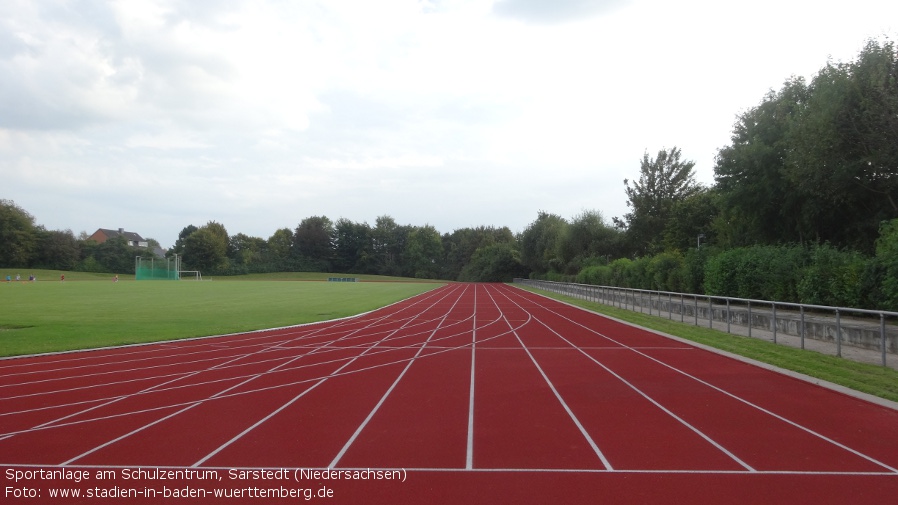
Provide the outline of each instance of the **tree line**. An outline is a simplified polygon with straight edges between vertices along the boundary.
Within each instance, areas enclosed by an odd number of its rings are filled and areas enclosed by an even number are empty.
[[[518,257],[515,235],[506,227],[498,228],[485,226],[458,229],[450,233],[441,234],[431,225],[418,226],[398,224],[394,218],[385,215],[377,218],[374,226],[341,218],[334,222],[326,216],[312,216],[304,219],[294,228],[280,228],[266,239],[239,234],[229,235],[223,224],[211,221],[200,227],[189,225],[182,230],[175,245],[170,252],[182,255],[184,262],[192,268],[219,275],[291,271],[308,271],[370,274],[435,279],[481,281],[509,281],[516,276],[526,276]]]
[[[451,280],[496,282],[508,281],[528,274],[520,261],[516,236],[509,228],[485,226],[458,229],[450,233],[441,234],[432,226],[399,225],[391,216],[378,216],[374,226],[342,218],[334,222],[325,216],[312,216],[302,220],[295,228],[280,228],[266,239],[239,233],[231,235],[223,224],[211,221],[201,226],[189,225],[182,229],[174,246],[165,254],[181,256],[183,268],[200,271],[208,275],[237,275],[241,274],[298,271],[353,273]],[[10,200],[0,200],[0,267],[39,268],[117,273],[134,273],[135,256],[150,256],[157,241],[148,238],[150,248],[129,247],[123,237],[114,237],[100,244],[93,241],[83,231],[77,238],[70,230],[53,231],[36,224],[34,217]]]
[[[643,155],[638,180],[624,180],[629,213],[592,227],[591,235],[607,237],[573,257],[559,240],[586,221],[580,216],[569,223],[558,216],[543,214],[524,232],[522,257],[534,277],[643,288],[834,305],[898,310],[898,57],[894,42],[870,40],[852,62],[829,62],[808,82],[799,77],[789,78],[779,90],[768,91],[759,104],[738,115],[729,144],[717,150],[714,184],[705,187],[694,182],[692,161],[682,159],[679,148],[661,149],[655,156]]]
[[[295,228],[279,228],[268,239],[229,233],[221,222],[183,228],[170,254],[179,253],[187,267],[218,275],[287,271],[321,271],[478,281],[507,281],[519,276],[720,295],[898,309],[898,56],[893,42],[869,40],[853,62],[828,62],[809,82],[795,76],[765,95],[758,105],[738,114],[729,144],[717,150],[713,184],[706,186],[695,182],[693,161],[684,159],[676,146],[642,154],[637,177],[623,180],[628,212],[610,220],[594,209],[569,218],[543,211],[519,234],[504,227],[464,228],[442,234],[432,226],[401,225],[389,216],[380,216],[373,225],[322,216],[305,217]],[[0,204],[0,266],[30,265],[64,269],[133,270],[133,253],[121,244],[94,244],[67,231],[45,231],[11,201]]]

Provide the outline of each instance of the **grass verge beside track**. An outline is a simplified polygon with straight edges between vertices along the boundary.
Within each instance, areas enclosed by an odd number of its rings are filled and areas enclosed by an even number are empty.
[[[521,286],[516,286],[536,293],[647,328],[662,332],[752,359],[823,380],[893,401],[898,401],[898,371],[889,368],[861,363],[812,351],[778,345],[762,340],[730,334],[716,330],[682,323],[640,313]]]
[[[128,281],[112,282],[108,279],[91,281],[69,280],[79,275],[66,273],[66,282],[60,282],[58,275],[52,281],[0,283],[0,356],[9,356],[101,347],[231,333],[306,323],[349,316],[372,310],[432,289],[441,284],[414,282],[373,282],[345,283],[217,280],[210,282]]]

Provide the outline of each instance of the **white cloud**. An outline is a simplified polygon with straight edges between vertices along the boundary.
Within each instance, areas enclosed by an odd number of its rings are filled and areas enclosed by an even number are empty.
[[[701,181],[711,183],[714,152],[727,143],[735,117],[793,74],[811,76],[831,57],[846,60],[855,57],[866,38],[894,32],[898,9],[891,1],[861,0],[851,5],[764,0],[753,3],[632,1],[428,0],[293,2],[234,0],[210,3],[184,0],[112,1],[11,0],[0,5],[0,179],[7,181],[2,191],[49,228],[81,230],[125,226],[170,246],[183,226],[217,220],[231,232],[265,237],[312,214],[370,222],[383,213],[409,224],[432,224],[445,233],[462,226],[506,225],[519,232],[543,209],[569,218],[585,209],[598,209],[608,218],[626,212],[622,179],[635,176],[642,153],[676,145],[696,164]]]

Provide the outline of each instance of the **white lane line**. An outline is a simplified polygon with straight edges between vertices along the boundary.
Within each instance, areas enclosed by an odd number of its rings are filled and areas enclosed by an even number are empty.
[[[463,297],[467,287],[466,287],[453,304],[447,311],[436,327],[431,331],[428,337],[421,345],[415,355],[411,358],[403,369],[367,416],[344,445],[327,467],[328,468],[335,468],[339,462],[386,400],[427,345],[446,320],[448,316],[457,305],[459,300]]]
[[[205,403],[205,400],[214,399],[223,395],[277,369],[278,368],[289,363],[300,359],[315,352],[315,350],[311,351],[295,357],[287,362],[272,368],[267,371],[252,376],[237,384],[233,385],[218,392],[203,400],[196,401],[173,413],[137,428],[116,438],[112,439],[62,463],[62,465],[69,465],[82,458],[134,435],[164,421],[172,418]]]
[[[36,396],[90,389],[98,387],[156,379],[191,375],[195,372],[181,372],[172,374],[167,374],[96,384],[72,388],[51,390],[0,398],[0,401]],[[284,356],[225,366],[221,364],[215,366],[220,369],[248,366],[284,360],[290,356]],[[292,341],[288,340],[278,343],[279,350],[296,349],[313,349],[321,347],[321,342],[314,346],[306,345],[295,347],[284,345]],[[256,354],[261,355],[265,352],[272,351],[273,346],[266,346],[262,351],[238,356],[238,358]],[[357,344],[330,348],[335,350],[367,347]],[[359,338],[370,337],[378,332],[366,332],[365,335],[347,338],[347,341]],[[117,398],[115,397],[97,398],[77,403],[87,403],[95,401],[102,401]],[[369,323],[366,329],[377,326],[385,318],[379,318],[375,323]],[[41,410],[62,406],[68,406],[72,404],[62,404],[36,409]],[[16,412],[1,412],[0,416],[26,412],[28,410]],[[383,347],[385,349],[405,349],[410,346]],[[147,369],[145,368],[119,371],[118,373],[130,372]],[[309,365],[303,365],[299,367],[292,367],[281,369],[286,371],[304,367]],[[424,319],[419,325],[423,325],[433,321]],[[234,376],[235,379],[252,376],[250,375]],[[325,330],[332,330],[335,326],[328,326]],[[456,335],[451,335],[444,338],[451,338]],[[461,321],[453,324],[460,324],[465,321]],[[398,322],[406,319],[401,319],[393,322]],[[408,338],[406,336],[397,338]],[[183,362],[179,365],[187,364]]]
[[[466,448],[466,461],[465,468],[469,470],[473,469],[473,452],[474,430],[475,383],[475,366],[476,348],[477,336],[476,338],[477,328],[476,312],[477,302],[477,285],[475,285],[474,290],[473,317],[471,349],[470,379],[469,396],[469,406]]]
[[[546,323],[538,318],[534,316],[534,320],[538,322],[559,338],[568,344],[571,348],[576,350],[598,365],[621,382],[661,410],[708,442],[713,446],[729,457],[738,464],[750,472],[755,472],[755,469],[732,452],[703,432],[659,403],[659,402],[612,370],[604,364],[575,345]],[[505,294],[505,297],[524,311],[523,307]],[[543,308],[557,315],[561,315],[544,307]],[[609,338],[609,340],[626,347],[622,344]]]
[[[898,469],[826,436],[808,427],[804,426],[781,415],[775,413],[748,400],[692,375],[645,353],[634,347],[628,346],[610,337],[547,307],[542,307],[546,310],[583,328],[599,336],[624,347],[636,353],[708,387],[775,418],[864,459],[893,473],[898,473]],[[589,355],[581,350],[584,354]]]
[[[596,455],[599,458],[606,470],[613,471],[613,467],[606,457],[572,410],[560,394],[543,369],[519,336],[516,330],[511,331],[520,345],[526,353],[554,395]],[[531,313],[516,303],[512,301],[516,305],[528,315],[528,320],[534,317]],[[503,315],[505,319],[504,313],[496,302],[492,294],[488,293],[491,299]],[[512,327],[511,323],[505,318],[509,328]]]
[[[322,347],[313,349],[310,352],[299,355],[290,360],[264,372],[254,375],[239,383],[218,392],[204,400],[197,401],[190,404],[180,410],[137,428],[123,435],[91,449],[61,464],[68,465],[84,457],[140,432],[163,421],[174,417],[204,403],[208,400],[221,396],[260,377],[272,372],[286,365],[316,352],[321,349],[325,348],[365,329],[367,327],[362,327],[348,333],[337,339],[328,342]],[[375,319],[369,326],[374,324],[381,319]],[[344,367],[353,362],[349,361]],[[312,386],[308,391],[316,386]],[[322,382],[327,379],[322,379]]]
[[[59,428],[120,417],[124,417],[143,413],[188,405],[196,402],[203,403],[211,401],[253,394],[297,385],[319,380],[323,377],[313,377],[295,381],[287,382],[250,390],[197,400],[192,400],[155,407],[65,423],[57,424],[45,429]],[[409,357],[369,366],[335,374],[331,377],[345,376],[407,362]],[[420,359],[462,349],[468,348],[471,344],[467,343],[458,346],[441,348],[426,355],[422,355]],[[342,358],[334,360],[319,362],[307,366],[316,366],[341,362],[348,358]],[[236,376],[231,378],[199,383],[193,385],[202,385],[234,379],[240,379],[248,376]],[[511,333],[510,330],[480,341],[482,343],[502,337]],[[1,435],[13,435],[35,431],[39,429],[27,429],[0,434]],[[277,373],[304,368],[300,366],[278,370],[271,373]],[[176,386],[178,387],[161,389],[155,392],[172,390],[186,386]],[[369,357],[381,353],[368,353]],[[489,325],[495,324],[498,319],[487,324]],[[408,345],[402,348],[407,349],[414,346]],[[351,347],[355,349],[365,349],[361,347]],[[343,348],[329,348],[329,350],[341,349]]]
[[[265,352],[273,348],[297,339],[293,339],[279,342],[273,346],[267,346],[247,354],[232,357],[227,361],[202,370],[198,370],[155,385],[136,392],[106,399],[104,403],[83,409],[77,412],[36,425],[29,429],[16,433],[0,435],[0,440],[4,440],[16,434],[54,427],[56,425],[65,426],[73,423],[59,424],[63,421],[77,416],[118,402],[125,399],[144,394],[175,389],[176,387],[163,388],[163,387],[184,379],[209,371],[222,368],[228,368],[224,365],[258,354]],[[302,338],[338,326],[343,323],[321,328],[310,333],[306,333]],[[188,410],[200,403],[194,403],[188,407],[163,418],[163,420]],[[213,398],[223,392],[219,392],[209,398]],[[162,420],[158,420],[145,427],[155,424]],[[237,386],[224,390],[225,392]],[[253,379],[247,379],[245,383]],[[120,437],[116,441],[121,439],[126,437]]]
[[[416,318],[413,317],[400,327],[388,334],[379,341],[373,344],[355,357],[315,383],[297,395],[293,398],[247,428],[190,466],[193,467],[198,467],[225,449],[250,432],[270,419],[331,378],[339,374],[342,370],[350,365],[358,359],[365,355],[378,344],[403,329]],[[450,294],[448,293],[437,301],[444,299]],[[435,302],[427,308],[433,307],[437,303]],[[419,316],[425,311],[419,311]]]

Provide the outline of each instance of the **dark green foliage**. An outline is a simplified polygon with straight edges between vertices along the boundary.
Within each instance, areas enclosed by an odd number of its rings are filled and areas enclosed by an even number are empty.
[[[334,270],[338,272],[353,273],[365,273],[371,271],[375,260],[373,246],[372,230],[367,223],[355,223],[342,217],[337,222],[334,228]]]
[[[644,153],[640,168],[640,178],[636,181],[624,180],[630,212],[625,215],[627,234],[631,247],[639,254],[657,252],[661,250],[663,237],[672,217],[674,206],[698,192],[700,188],[694,179],[693,169],[695,162],[681,160],[681,149],[675,148],[660,150],[655,158],[650,158],[648,152]]]
[[[458,280],[477,282],[511,282],[515,277],[526,277],[526,270],[522,264],[519,253],[513,244],[506,242],[505,243],[493,244],[477,249],[472,256],[470,261],[462,270]]]
[[[135,252],[127,243],[126,239],[122,236],[117,236],[97,245],[93,253],[93,257],[98,265],[106,272],[126,274],[134,274]]]
[[[721,212],[715,227],[720,245],[728,247],[757,244],[798,243],[829,243],[838,248],[847,247],[870,254],[881,221],[898,217],[898,56],[893,42],[869,41],[856,60],[848,63],[828,63],[807,85],[800,77],[787,81],[779,92],[770,92],[759,105],[743,114],[735,126],[731,145],[719,150],[715,170],[717,188],[721,196]]]
[[[222,224],[211,221],[185,238],[183,244],[183,266],[190,270],[199,270],[208,274],[228,274],[230,266],[230,261],[228,256],[229,248],[229,240],[228,233]]]
[[[33,266],[41,268],[60,270],[75,270],[81,259],[81,248],[78,241],[70,230],[62,231],[48,231],[41,228],[38,232],[37,248],[34,255]]]
[[[33,217],[10,200],[0,200],[0,266],[17,267],[23,267],[30,266],[33,253],[37,245],[38,239]]]
[[[684,257],[678,252],[662,252],[650,258],[646,268],[646,278],[648,289],[667,291],[674,291],[678,292],[683,290],[684,282]]]
[[[876,243],[875,267],[870,269],[870,273],[882,279],[880,286],[881,304],[891,310],[898,310],[898,218],[887,222],[883,222],[880,229],[880,235]]]
[[[797,246],[754,246],[727,250],[709,259],[706,264],[705,275],[705,294],[767,300],[796,301],[799,283],[807,260],[807,255],[803,247]]]
[[[313,216],[302,220],[294,232],[293,257],[296,267],[301,271],[309,271],[326,272],[331,271],[331,267],[333,258],[334,230],[332,222],[325,216]]]
[[[483,248],[495,245],[507,245],[516,251],[520,263],[519,253],[516,249],[516,239],[510,229],[506,227],[498,228],[481,226],[476,228],[462,228],[442,236],[442,243],[445,257],[442,268],[441,278],[462,280],[463,271],[472,261],[476,251]],[[469,272],[464,274],[466,278],[478,278]],[[528,272],[523,272],[524,277]]]
[[[785,173],[787,155],[790,149],[787,137],[803,103],[807,101],[808,90],[802,78],[797,78],[786,82],[779,92],[769,92],[758,106],[742,114],[734,127],[731,139],[732,144],[719,150],[716,158],[715,177],[721,211],[714,228],[722,245],[731,247],[803,240],[801,222],[803,197],[787,181]]]
[[[559,233],[556,238],[556,257],[563,272],[567,274],[575,274],[598,258],[603,262],[607,262],[608,258],[619,257],[623,251],[622,247],[623,235],[621,231],[616,229],[606,222],[599,211],[584,211],[573,218],[567,226],[561,226]]]
[[[803,303],[832,306],[853,307],[862,307],[862,301],[861,286],[867,270],[868,258],[855,251],[840,251],[827,244],[814,247],[810,254],[810,260],[798,288],[799,299]]]
[[[441,236],[432,225],[425,225],[424,227],[416,228],[409,233],[407,244],[403,256],[405,275],[418,278],[435,279],[440,275],[440,267],[439,263],[442,258],[442,249]]]
[[[522,262],[528,269],[537,274],[543,274],[553,271],[558,272],[563,265],[557,256],[558,242],[568,224],[564,219],[559,216],[540,211],[536,220],[525,229],[521,237],[521,250]]]

